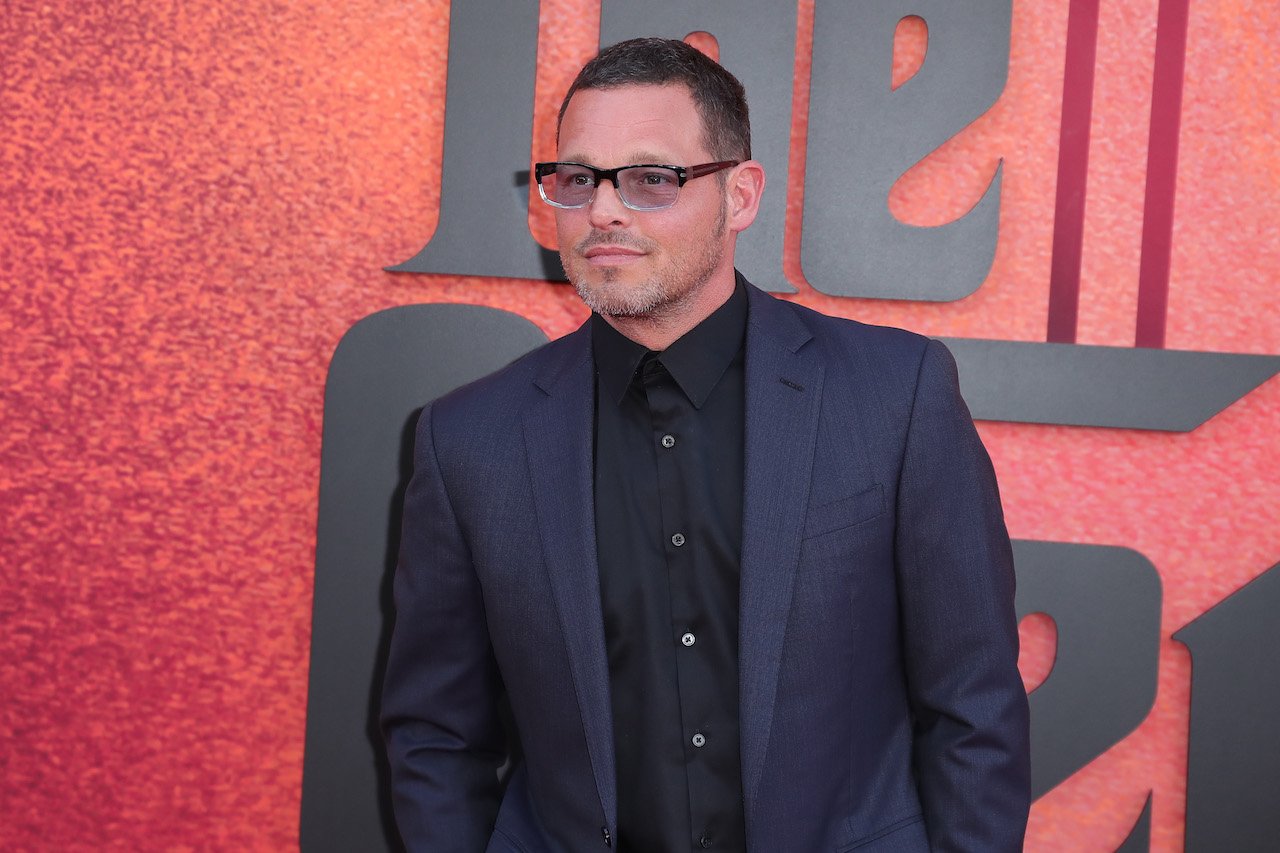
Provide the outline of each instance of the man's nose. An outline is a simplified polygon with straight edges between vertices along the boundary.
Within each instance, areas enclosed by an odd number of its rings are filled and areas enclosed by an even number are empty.
[[[588,206],[590,224],[596,228],[603,228],[616,224],[625,224],[629,221],[632,211],[623,204],[615,184],[606,178],[598,184],[592,199]]]

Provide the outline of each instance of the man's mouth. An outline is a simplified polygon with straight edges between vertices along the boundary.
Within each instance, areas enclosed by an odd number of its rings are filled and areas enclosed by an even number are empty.
[[[630,262],[643,256],[645,252],[635,248],[619,245],[604,244],[593,246],[581,254],[590,262],[596,265],[610,265]]]

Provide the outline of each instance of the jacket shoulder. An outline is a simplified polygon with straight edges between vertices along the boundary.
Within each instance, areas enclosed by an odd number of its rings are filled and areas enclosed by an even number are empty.
[[[955,362],[943,343],[914,332],[830,316],[795,303],[766,296],[756,315],[764,333],[766,327],[776,327],[775,339],[800,354],[807,353],[823,366],[826,392],[831,409],[846,414],[874,412],[877,423],[868,426],[872,430],[904,428],[910,420],[923,384],[939,390],[957,410],[962,405]]]
[[[856,366],[874,370],[876,375],[882,379],[901,373],[908,375],[912,381],[929,347],[945,349],[940,343],[920,334],[900,328],[868,324],[845,318],[831,316],[793,302],[776,300],[782,310],[790,313],[812,336],[809,345],[817,346],[825,355],[829,364]]]
[[[530,394],[539,394],[538,385],[553,382],[556,377],[579,359],[590,357],[590,339],[584,327],[570,334],[539,346],[504,367],[446,393],[429,404],[437,424],[447,425],[456,420],[473,424],[481,421],[497,422],[517,417]]]

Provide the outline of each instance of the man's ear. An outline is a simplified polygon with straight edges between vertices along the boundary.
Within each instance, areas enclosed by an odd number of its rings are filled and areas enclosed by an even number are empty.
[[[743,231],[752,224],[758,212],[766,181],[764,169],[758,161],[748,160],[731,169],[726,184],[726,190],[728,210],[727,226],[730,231],[735,233]]]

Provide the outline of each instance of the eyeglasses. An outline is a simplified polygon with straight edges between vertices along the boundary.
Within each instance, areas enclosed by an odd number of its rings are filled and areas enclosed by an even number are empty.
[[[687,181],[739,165],[740,160],[729,160],[686,167],[652,164],[639,164],[610,169],[599,169],[585,164],[570,162],[544,162],[535,164],[534,171],[541,196],[546,203],[561,209],[581,208],[591,202],[600,183],[608,179],[615,187],[622,202],[628,208],[639,211],[650,211],[669,207],[675,203],[680,189]]]

